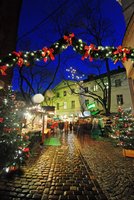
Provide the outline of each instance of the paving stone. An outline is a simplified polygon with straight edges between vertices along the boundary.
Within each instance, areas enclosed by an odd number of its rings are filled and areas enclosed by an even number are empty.
[[[54,190],[53,194],[54,192],[54,195],[61,195],[65,192],[61,190]]]
[[[26,196],[25,194],[21,193],[22,194],[18,194],[15,196],[22,198]]]
[[[50,188],[45,188],[44,192],[42,193],[47,194],[48,194],[50,190]]]
[[[58,200],[59,198],[59,196],[55,195],[49,195],[48,198],[50,200]]]
[[[42,195],[37,193],[38,194],[34,194],[32,198],[37,200],[41,199]]]

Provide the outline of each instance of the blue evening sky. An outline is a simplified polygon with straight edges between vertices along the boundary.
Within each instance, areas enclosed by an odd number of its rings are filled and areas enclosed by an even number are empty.
[[[121,7],[119,3],[115,0],[49,0],[23,0],[20,18],[19,23],[18,35],[17,50],[24,51],[29,51],[34,50],[41,49],[45,46],[49,47],[50,46],[64,35],[65,32],[73,32],[77,38],[80,38],[89,45],[91,43],[97,44],[95,39],[87,30],[87,25],[94,34],[94,31],[89,24],[95,25],[100,19],[102,24],[103,29],[102,46],[114,46],[116,47],[122,44],[123,37],[125,32],[125,22]],[[73,51],[72,47],[70,47],[60,54],[60,64],[59,69],[57,73],[56,78],[52,86],[54,86],[59,83],[63,79],[69,77],[65,69],[72,67],[77,70],[79,74],[83,74],[88,75],[93,74],[97,74],[96,67],[95,69],[94,65],[101,65],[101,73],[104,73],[106,71],[104,63],[100,63],[99,61],[92,62],[92,63],[87,60],[83,61],[81,59],[81,55],[77,54],[77,52]],[[40,65],[50,74],[45,78],[44,89],[48,85],[52,78],[58,64],[59,59],[59,55],[57,55],[54,61],[48,62],[46,65],[44,62],[40,62]],[[18,83],[16,78],[18,74],[15,70],[13,82],[14,89],[18,89]],[[114,65],[112,61],[110,61],[111,69],[114,69],[122,65],[119,61]],[[37,76],[32,84],[36,85],[37,80]],[[38,71],[38,67],[35,65],[35,71]]]

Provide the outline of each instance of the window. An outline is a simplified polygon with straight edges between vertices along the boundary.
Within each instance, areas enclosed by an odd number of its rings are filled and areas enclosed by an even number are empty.
[[[89,104],[89,100],[85,100],[85,105],[87,106]]]
[[[60,97],[59,91],[56,96],[59,97]]]
[[[121,94],[122,95],[117,95],[117,105],[123,105],[123,95]]]
[[[85,93],[88,93],[88,87],[85,87],[84,89]]]
[[[94,85],[93,90],[94,92],[98,90],[98,85]]]
[[[57,103],[57,110],[59,110],[59,103]]]
[[[121,86],[121,79],[116,79],[115,82],[115,87],[117,87]]]
[[[72,109],[75,108],[75,101],[71,101],[71,107]]]
[[[65,91],[63,91],[63,96],[66,96],[67,94],[67,92]]]
[[[64,102],[63,104],[63,108],[66,109],[67,109],[67,102]]]

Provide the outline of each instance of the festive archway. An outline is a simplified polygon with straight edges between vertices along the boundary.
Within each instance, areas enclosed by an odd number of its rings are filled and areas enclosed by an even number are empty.
[[[87,59],[89,59],[89,61],[93,61],[93,59],[102,59],[109,58],[115,63],[120,60],[120,61],[124,62],[128,60],[129,59],[133,61],[134,61],[134,49],[132,48],[124,47],[120,46],[116,47],[112,47],[106,46],[107,47],[99,46],[97,47],[93,44],[88,45],[80,39],[77,39],[74,34],[75,33],[71,33],[65,35],[60,39],[49,47],[43,47],[42,49],[35,51],[26,52],[20,51],[18,52],[14,51],[10,53],[5,57],[3,57],[0,61],[0,71],[2,75],[6,75],[6,72],[7,68],[17,65],[20,67],[25,66],[30,66],[34,64],[34,62],[44,60],[46,63],[48,59],[53,60],[55,59],[55,56],[64,50],[69,46],[72,46],[74,50],[78,53],[82,55],[82,60]]]

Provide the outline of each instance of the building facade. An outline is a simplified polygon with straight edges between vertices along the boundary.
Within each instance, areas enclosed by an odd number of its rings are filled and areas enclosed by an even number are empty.
[[[79,115],[81,107],[80,105],[79,96],[78,94],[74,94],[74,92],[79,92],[79,89],[76,83],[72,81],[67,81],[63,80],[61,83],[56,86],[53,90],[54,95],[53,100],[53,106],[55,106],[55,113],[57,117],[59,117],[64,120],[69,119],[70,121]]]
[[[87,105],[92,105],[94,102],[95,106],[95,110],[96,109],[102,110],[103,109],[100,103],[91,98],[89,94],[90,91],[97,95],[98,95],[102,96],[102,92],[99,85],[97,83],[101,77],[97,77],[97,79],[88,80],[88,79],[79,84],[76,82],[70,81],[66,81],[64,80],[53,89],[54,96],[53,97],[53,101],[51,98],[51,106],[55,106],[55,115],[61,119],[66,120],[66,119],[71,120],[69,121],[76,119],[74,118],[82,117],[84,111],[89,114],[90,113]],[[120,106],[124,109],[128,109],[128,108],[132,107],[132,103],[130,93],[129,87],[129,83],[127,78],[125,69],[120,68],[122,69],[117,70],[113,70],[111,73],[111,80],[112,84],[111,91],[111,112],[117,112],[119,106]],[[103,80],[106,86],[108,87],[107,82],[107,75],[103,73]],[[80,84],[82,84],[82,87],[80,87]]]
[[[134,33],[133,35],[134,31],[134,1],[132,0],[123,0],[121,1],[122,5],[122,8],[126,23],[126,30],[123,41],[122,46],[127,47],[129,47],[134,48]],[[126,71],[129,83],[130,90],[132,101],[132,108],[134,113],[134,62],[133,62],[129,60],[124,63],[123,62],[125,69],[126,67]]]

